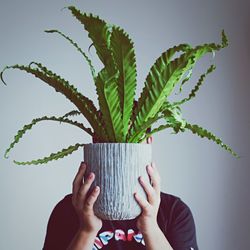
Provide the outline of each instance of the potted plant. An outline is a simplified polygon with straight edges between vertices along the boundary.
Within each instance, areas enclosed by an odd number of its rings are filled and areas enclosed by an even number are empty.
[[[5,153],[6,159],[13,147],[17,144],[24,134],[36,124],[42,121],[57,121],[61,123],[68,123],[81,129],[93,138],[93,143],[88,144],[78,143],[41,159],[23,162],[13,161],[20,165],[41,164],[67,156],[79,148],[84,147],[84,158],[89,167],[87,173],[92,170],[97,175],[93,185],[99,185],[102,191],[98,198],[94,208],[97,215],[104,219],[133,219],[140,213],[140,209],[133,197],[133,193],[137,188],[141,193],[145,192],[138,186],[138,176],[146,175],[145,166],[151,162],[151,144],[140,144],[153,134],[170,127],[176,133],[183,132],[189,130],[195,134],[213,141],[233,155],[239,157],[236,153],[220,139],[202,127],[188,123],[182,116],[181,105],[194,98],[197,92],[204,81],[205,77],[215,69],[215,65],[211,65],[201,76],[189,95],[184,99],[174,102],[169,101],[169,97],[178,84],[182,88],[190,78],[196,62],[207,53],[214,53],[228,45],[228,40],[223,30],[221,44],[212,43],[199,45],[194,47],[188,44],[181,44],[168,49],[159,56],[151,68],[146,78],[144,87],[138,100],[135,100],[136,83],[136,59],[133,43],[126,32],[120,27],[108,24],[97,16],[81,12],[72,5],[66,8],[71,11],[72,15],[82,23],[104,67],[97,73],[88,55],[69,37],[57,30],[46,30],[47,33],[57,33],[73,45],[88,63],[96,89],[99,103],[99,110],[90,99],[78,91],[76,87],[38,62],[32,62],[28,65],[18,65],[6,66],[2,71],[0,76],[4,84],[3,73],[8,69],[17,69],[30,73],[55,89],[56,92],[60,92],[76,106],[77,110],[73,110],[60,117],[50,117],[46,116],[34,119],[19,131]],[[70,119],[74,115],[84,116],[89,123],[90,127],[86,127],[83,123]]]

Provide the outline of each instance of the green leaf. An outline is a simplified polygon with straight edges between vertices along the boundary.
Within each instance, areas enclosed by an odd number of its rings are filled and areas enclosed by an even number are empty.
[[[136,68],[136,63],[134,47],[133,43],[125,31],[118,27],[113,27],[111,38],[111,45],[113,56],[119,72],[118,83],[118,89],[120,101],[120,104],[122,112],[123,136],[123,141],[126,141],[126,136],[128,132],[128,127],[130,119],[132,112],[135,94],[136,86],[136,75],[137,77]]]
[[[132,135],[128,135],[128,137],[127,141],[130,143],[139,143],[143,141],[144,141],[143,136],[145,136],[146,133],[147,135],[147,129],[150,128],[151,128],[151,126],[159,120],[164,117],[161,113],[161,116],[159,113],[154,116],[156,117],[150,118],[143,124],[142,125],[139,130],[138,130]]]
[[[80,147],[82,147],[85,145],[83,144],[78,144],[77,142],[77,144],[69,146],[68,148],[62,150],[57,152],[58,153],[53,153],[48,156],[41,159],[34,160],[23,162],[18,161],[14,160],[14,163],[18,165],[33,165],[44,164],[48,163],[48,162],[53,160],[57,160],[66,156],[73,153],[75,151]]]
[[[187,123],[186,122],[185,128],[189,129],[190,130],[195,134],[196,134],[202,138],[206,138],[213,141],[223,148],[229,152],[234,156],[238,158],[240,158],[237,153],[236,153],[227,145],[222,142],[222,140],[210,132],[203,128],[195,124],[194,125]]]
[[[185,73],[186,71],[191,69],[200,58],[207,53],[215,51],[220,49],[227,45],[227,40],[223,30],[222,35],[222,44],[218,45],[213,43],[209,44],[200,45],[192,49],[188,47],[183,49],[183,45],[169,49],[169,50],[161,55],[156,61],[152,67],[146,79],[145,86],[141,95],[138,101],[138,108],[135,117],[133,121],[133,125],[130,132],[132,134],[139,129],[141,125],[147,121],[150,117],[154,117],[154,115],[158,112],[168,96],[170,95],[175,86]],[[187,50],[181,56],[170,61],[171,56],[167,56],[170,54],[172,55],[176,52],[177,48],[182,51]]]
[[[181,131],[183,132],[185,129],[186,121],[182,118],[182,114],[181,110],[179,106],[174,106],[168,102],[165,102],[162,106],[160,110],[158,118],[155,122],[163,118],[165,119],[166,124],[160,125],[159,127],[155,128],[148,133],[145,133],[143,138],[138,141],[140,142],[145,140],[155,133],[167,128],[171,128],[174,130],[174,134],[176,134]]]
[[[143,138],[138,142],[141,142],[147,140],[148,138],[154,134],[159,132],[168,128],[169,128],[173,127],[169,124],[163,124],[165,125],[160,125],[160,126],[152,130],[151,131],[151,132],[145,134]]]
[[[108,135],[109,142],[123,142],[123,137],[122,114],[120,108],[120,102],[119,98],[117,82],[116,77],[109,77],[108,73],[107,73],[105,68],[101,71],[100,71],[96,79],[96,89],[101,113],[103,114],[103,118],[105,125],[106,131]]]
[[[208,69],[205,74],[202,74],[199,79],[195,86],[194,87],[191,91],[187,98],[184,98],[183,100],[176,102],[173,103],[173,106],[177,106],[181,105],[186,102],[190,100],[196,96],[196,94],[199,90],[205,79],[207,75],[211,73],[216,69],[215,65],[212,64]]]
[[[3,84],[7,86],[7,85],[3,78],[3,74],[6,69],[8,69],[8,66],[5,66],[3,70],[2,70],[0,74],[0,78],[3,83]]]
[[[64,116],[63,114],[62,118],[66,118],[70,116],[82,115],[80,114],[82,113],[77,110],[73,110],[69,112],[67,112]]]
[[[104,65],[109,75],[111,76],[115,75],[117,70],[116,70],[113,57],[110,48],[110,46],[111,26],[107,24],[104,20],[100,19],[99,17],[92,14],[82,13],[77,9],[73,6],[69,6],[68,8],[76,19],[83,24],[85,29],[88,33],[89,38],[92,40],[98,56]]]
[[[182,112],[179,106],[175,106],[171,105],[170,106],[161,111],[163,113],[165,120],[173,129],[175,133],[179,133],[177,132],[182,131],[183,133],[186,123],[186,119],[185,121],[182,117]]]
[[[78,122],[67,119],[68,118],[60,117],[58,118],[54,116],[50,117],[44,116],[42,117],[33,119],[31,123],[24,125],[22,129],[20,129],[14,137],[14,139],[13,141],[5,152],[4,157],[8,159],[8,155],[10,152],[14,147],[20,140],[27,131],[27,130],[31,130],[33,126],[42,121],[54,121],[70,124],[75,126],[78,127],[86,132],[90,135],[93,136],[93,133],[91,129],[90,128],[86,128],[82,123],[78,123]]]
[[[169,74],[173,73],[176,67],[176,72],[179,68],[183,68],[183,62],[187,64],[186,61],[180,62],[175,59],[175,65],[171,60],[175,53],[181,51],[188,51],[192,48],[187,44],[180,44],[169,49],[160,56],[153,65],[150,70],[146,78],[145,85],[138,101],[138,105],[132,118],[132,123],[131,130],[128,132],[132,135],[138,131],[144,122],[145,123],[150,117],[154,117],[158,110],[165,100],[167,95],[168,87],[168,80],[166,71],[169,70]],[[167,66],[171,63],[171,67]],[[173,70],[172,68],[175,66]]]
[[[69,82],[63,79],[63,78],[49,70],[40,63],[32,62],[29,66],[19,65],[18,64],[11,66],[7,66],[2,72],[8,69],[18,69],[24,71],[33,75],[40,79],[55,89],[55,91],[60,92],[73,103],[86,118],[94,130],[96,134],[100,136],[101,138],[105,138],[104,130],[103,129],[103,125],[100,120],[98,116],[97,110],[92,101],[80,93],[74,86],[69,84]],[[31,68],[32,64],[37,66],[37,68]]]
[[[82,50],[78,45],[77,43],[72,40],[72,39],[61,32],[57,30],[45,30],[46,33],[57,33],[63,37],[71,43],[83,56],[87,62],[90,68],[92,75],[93,79],[95,79],[96,75],[95,70],[90,59],[89,58],[86,54],[86,53],[82,51]]]
[[[183,85],[190,80],[191,77],[193,72],[192,70],[192,66],[189,71],[188,69],[188,71],[187,74],[183,80],[182,81],[180,85],[179,92],[178,94],[182,92]]]
[[[173,106],[177,106],[181,105],[186,102],[190,100],[196,96],[196,94],[198,91],[200,87],[203,83],[205,79],[205,78],[208,74],[213,72],[216,68],[215,65],[211,65],[207,70],[206,73],[202,74],[199,79],[197,83],[193,89],[192,88],[191,92],[188,97],[183,99],[183,100],[176,102],[173,103]]]

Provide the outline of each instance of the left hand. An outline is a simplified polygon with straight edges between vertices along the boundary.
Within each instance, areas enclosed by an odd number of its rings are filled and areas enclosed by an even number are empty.
[[[160,176],[158,171],[156,168],[155,163],[153,163],[147,166],[147,172],[150,178],[151,182],[151,185],[147,182],[141,177],[139,177],[139,181],[140,183],[147,195],[147,200],[139,195],[140,194],[135,193],[135,198],[142,210],[142,212],[138,218],[137,221],[137,227],[143,235],[144,234],[150,234],[155,230],[159,228],[157,221],[157,216],[159,208],[160,202]]]

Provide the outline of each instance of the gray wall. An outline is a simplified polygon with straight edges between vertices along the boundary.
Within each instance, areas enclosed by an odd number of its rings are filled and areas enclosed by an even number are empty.
[[[170,46],[185,42],[193,45],[210,42],[220,42],[220,33],[223,27],[229,38],[230,46],[216,54],[214,61],[217,66],[216,71],[207,77],[206,82],[195,99],[183,106],[184,116],[188,121],[202,125],[220,137],[242,156],[239,161],[213,143],[187,132],[173,136],[168,129],[155,135],[153,145],[154,157],[162,177],[162,191],[178,195],[190,206],[196,222],[198,242],[201,250],[217,249],[216,250],[250,249],[249,234],[250,230],[249,161],[250,122],[249,113],[249,57],[250,53],[249,14],[249,1],[245,0],[234,1],[222,0],[201,1],[197,0],[182,1],[178,0],[136,1],[107,0],[103,1],[67,1],[1,0],[0,11],[0,30],[1,34],[0,59],[0,68],[16,63],[27,64],[31,61],[40,61],[72,82],[90,98],[95,98],[95,90],[87,65],[76,51],[67,42],[55,35],[45,34],[43,30],[49,28],[57,28],[68,34],[86,50],[91,43],[82,27],[70,14],[67,10],[59,11],[63,7],[73,3],[84,11],[96,13],[109,22],[122,26],[130,35],[136,46],[139,85],[137,91],[138,96],[149,68],[157,57]],[[59,161],[40,166],[19,167],[12,163],[12,159],[27,160],[47,155],[76,142],[89,143],[92,139],[77,129],[51,122],[41,123],[28,132],[23,139],[12,152],[9,160],[4,160],[2,156],[17,130],[34,118],[46,115],[61,115],[74,108],[62,95],[55,94],[54,90],[33,77],[21,72],[10,70],[4,76],[9,86],[0,86],[0,107],[1,121],[0,144],[0,193],[1,197],[0,228],[0,249],[40,249],[43,243],[48,218],[53,208],[58,201],[71,191],[71,184],[83,154],[80,150],[71,156]],[[202,59],[194,71],[194,75],[183,94],[174,97],[175,100],[185,97],[199,77],[212,62],[211,54]],[[93,60],[95,57],[92,49]]]

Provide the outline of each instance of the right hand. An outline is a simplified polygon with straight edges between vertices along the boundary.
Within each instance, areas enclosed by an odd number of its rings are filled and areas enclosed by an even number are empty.
[[[93,206],[100,192],[100,187],[96,186],[90,195],[87,197],[88,192],[93,181],[95,177],[94,173],[91,172],[88,177],[84,181],[84,174],[86,170],[86,164],[82,162],[73,182],[72,203],[78,216],[79,220],[79,226],[80,226],[79,230],[89,233],[96,233],[101,229],[102,225],[102,220],[95,215],[93,210]]]

